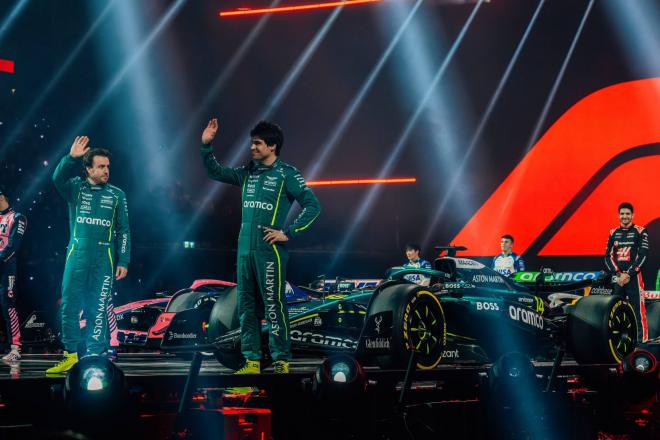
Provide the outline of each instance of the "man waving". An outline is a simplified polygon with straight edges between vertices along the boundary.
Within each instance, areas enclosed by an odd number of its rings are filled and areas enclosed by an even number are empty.
[[[246,166],[231,168],[220,165],[214,156],[211,144],[218,131],[218,119],[211,119],[203,132],[201,154],[205,169],[211,179],[237,186],[241,189],[242,221],[238,241],[237,265],[238,269],[238,308],[241,331],[241,350],[247,362],[236,374],[260,374],[261,344],[261,317],[265,317],[269,330],[269,345],[276,373],[288,373],[290,350],[290,332],[285,293],[286,268],[288,257],[287,243],[308,229],[321,213],[318,200],[297,169],[279,159],[283,143],[283,133],[278,125],[264,121],[259,122],[251,131],[251,162]],[[304,208],[291,225],[284,227],[285,220],[294,200]]]

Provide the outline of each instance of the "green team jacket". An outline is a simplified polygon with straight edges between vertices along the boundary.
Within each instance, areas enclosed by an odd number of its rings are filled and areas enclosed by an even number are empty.
[[[291,240],[307,229],[320,214],[321,208],[318,200],[296,168],[278,159],[270,167],[252,161],[248,166],[233,168],[221,166],[214,156],[212,145],[201,145],[201,153],[204,165],[208,175],[211,179],[241,187],[242,221],[239,237],[239,251],[272,248],[263,239],[263,228],[268,227],[282,230]],[[294,200],[301,205],[302,211],[290,226],[284,229],[284,223]]]
[[[117,264],[113,264],[113,255],[109,255],[114,267],[128,267],[130,260],[130,251],[131,245],[127,203],[125,193],[117,187],[110,184],[94,185],[79,176],[74,176],[81,163],[67,154],[59,163],[53,175],[53,181],[60,195],[67,201],[69,214],[70,241],[68,255],[75,249],[88,250],[102,246],[109,246],[110,250],[114,249]]]

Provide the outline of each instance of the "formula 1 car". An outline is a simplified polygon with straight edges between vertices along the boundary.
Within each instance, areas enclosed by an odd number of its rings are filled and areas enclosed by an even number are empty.
[[[235,283],[212,279],[200,279],[194,281],[190,287],[182,289],[173,294],[165,292],[157,293],[155,298],[131,302],[114,308],[117,321],[117,332],[112,337],[117,339],[118,345],[129,347],[158,349],[165,331],[171,320],[179,311],[194,307],[199,307],[200,303],[211,302],[224,291],[235,286]],[[60,345],[59,340],[59,327],[48,313],[41,311],[33,311],[21,326],[22,341],[25,346],[41,346],[56,348]],[[86,320],[81,316],[80,325],[82,333],[86,327]]]
[[[193,282],[190,287],[182,289],[173,294],[167,295],[161,295],[157,298],[132,302],[115,308],[115,312],[117,320],[117,339],[120,345],[142,348],[158,349],[166,329],[174,316],[180,311],[196,307],[205,302],[213,302],[218,295],[235,286],[233,282],[211,279],[198,279]]]
[[[417,368],[432,369],[445,359],[449,362],[491,362],[506,352],[519,351],[529,355],[551,357],[558,349],[567,350],[580,363],[617,363],[635,347],[636,325],[633,309],[625,300],[611,295],[590,295],[585,291],[606,281],[602,278],[560,284],[546,284],[543,278],[532,286],[524,286],[471,259],[455,257],[456,247],[449,247],[450,255],[435,260],[433,269],[391,268],[385,281],[375,287],[335,294],[331,300],[312,288],[303,288],[308,297],[288,302],[292,351],[297,355],[325,355],[340,352],[353,354],[364,363],[374,363],[384,368],[400,368],[406,365],[412,350],[416,352]],[[236,292],[231,290],[218,298],[211,309],[192,309],[176,315],[166,333],[161,348],[171,351],[213,351],[220,363],[230,368],[238,368],[243,361],[240,351],[240,332],[236,308]],[[404,279],[409,274],[422,274],[432,278],[430,287],[419,286]],[[264,323],[262,329],[263,353],[267,353],[268,326]],[[549,296],[564,293],[571,295],[562,301],[562,295]],[[582,289],[582,296],[574,295]],[[270,361],[264,354],[264,362]]]

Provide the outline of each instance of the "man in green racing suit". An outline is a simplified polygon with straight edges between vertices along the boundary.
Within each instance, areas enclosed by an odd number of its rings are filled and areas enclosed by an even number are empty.
[[[100,148],[91,149],[87,146],[89,138],[82,136],[76,138],[69,153],[60,162],[52,177],[57,190],[68,203],[70,236],[62,284],[62,302],[61,306],[62,340],[65,350],[63,359],[47,371],[47,373],[61,373],[72,368],[78,360],[77,350],[81,337],[79,319],[82,308],[86,321],[86,354],[101,355],[108,347],[108,325],[107,310],[112,292],[113,277],[119,280],[127,276],[130,257],[130,233],[126,197],[122,190],[108,183],[109,175],[110,156],[108,151]],[[80,165],[76,159],[82,157],[86,173],[85,179],[75,175]]]
[[[202,134],[201,156],[208,175],[211,179],[241,187],[242,221],[238,241],[237,257],[238,285],[238,309],[241,331],[241,349],[246,361],[245,366],[236,372],[240,374],[260,374],[261,344],[261,317],[265,318],[269,328],[269,345],[276,373],[287,373],[290,356],[290,330],[285,298],[286,268],[288,257],[287,242],[309,228],[320,214],[320,203],[297,169],[279,159],[279,155],[283,142],[283,135],[279,126],[265,121],[259,122],[250,133],[252,160],[248,165],[236,168],[231,168],[220,165],[214,156],[211,144],[218,130],[218,119],[212,119]],[[283,229],[285,220],[294,200],[302,206],[302,211],[292,224]]]

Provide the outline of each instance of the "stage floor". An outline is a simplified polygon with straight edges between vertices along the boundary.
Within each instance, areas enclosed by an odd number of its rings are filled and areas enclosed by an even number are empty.
[[[174,355],[158,353],[120,353],[116,363],[128,378],[149,377],[157,376],[162,377],[172,376],[185,377],[188,373],[191,361]],[[44,372],[62,357],[57,354],[24,354],[20,362],[12,363],[0,362],[0,381],[53,378],[59,376],[47,376]],[[310,376],[323,361],[319,358],[294,358],[290,364],[291,375],[300,376]],[[214,357],[205,357],[200,372],[200,376],[230,376],[233,371],[220,365]],[[448,373],[454,371],[463,371],[487,370],[488,365],[463,364],[444,364],[431,371]],[[580,367],[573,361],[563,361],[561,370],[573,370]],[[552,362],[534,362],[535,367],[540,371],[552,368]],[[366,374],[383,371],[376,367],[365,366]],[[272,366],[262,371],[262,375],[270,375]],[[581,368],[597,367],[593,366],[584,366]]]
[[[170,354],[152,353],[120,353],[116,362],[127,377],[162,376],[187,376],[191,361]],[[41,379],[49,377],[57,378],[57,376],[47,376],[44,371],[54,365],[62,356],[57,354],[25,354],[19,362],[13,363],[0,362],[0,381],[31,379]],[[201,368],[200,375],[205,376],[230,375],[233,371],[224,367],[213,357],[205,357]],[[293,359],[290,364],[290,371],[295,374],[312,374],[323,359]],[[272,367],[264,369],[264,373],[272,372]]]

